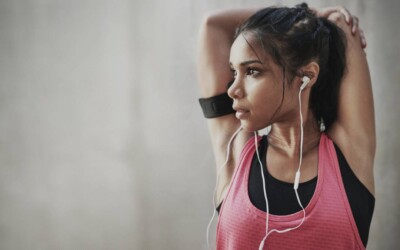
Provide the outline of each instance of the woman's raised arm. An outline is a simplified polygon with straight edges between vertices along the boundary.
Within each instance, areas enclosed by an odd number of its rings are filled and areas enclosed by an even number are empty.
[[[348,11],[343,6],[320,11],[320,14],[327,15],[328,19],[332,21],[344,31],[347,40],[346,57],[346,64],[347,68],[344,75],[339,92],[339,101],[337,121],[332,126],[328,133],[331,138],[336,142],[343,152],[353,171],[360,180],[373,195],[374,191],[373,167],[376,145],[375,124],[373,98],[371,80],[366,55],[363,49],[366,45],[362,31],[358,27],[358,18],[350,16]]]
[[[227,92],[228,84],[234,77],[230,69],[229,62],[230,49],[233,42],[234,34],[237,26],[251,15],[258,9],[236,9],[234,10],[227,10],[215,11],[207,14],[204,18],[200,29],[198,51],[197,71],[201,94],[203,98],[215,96]],[[217,168],[225,162],[227,145],[229,140],[240,125],[240,121],[232,114],[228,114],[220,117],[212,118],[207,121],[216,162]],[[241,131],[236,138],[232,145],[231,156],[227,165],[221,173],[217,190],[217,202],[219,203],[223,198],[223,194],[230,181],[232,175],[242,147],[251,134]]]

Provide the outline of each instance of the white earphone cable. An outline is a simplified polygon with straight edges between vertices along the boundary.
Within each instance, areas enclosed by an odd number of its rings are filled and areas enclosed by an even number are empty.
[[[269,214],[268,202],[266,197],[267,197],[263,172],[262,173],[264,193],[264,195],[266,199],[267,208],[266,213],[266,234],[261,242],[259,246],[259,250],[262,250],[264,246],[265,241],[269,235],[273,232],[280,233],[285,233],[296,229],[300,227],[303,223],[305,219],[306,215],[305,209],[304,208],[299,197],[298,192],[297,190],[299,185],[300,179],[300,173],[302,161],[303,139],[304,138],[302,109],[301,100],[301,95],[302,91],[306,84],[300,88],[299,95],[299,103],[300,125],[300,141],[299,164],[298,169],[295,176],[294,189],[298,203],[302,209],[303,213],[303,217],[301,221],[297,226],[290,228],[285,229],[283,230],[273,229],[268,232]],[[258,159],[261,166],[263,166],[259,157],[257,145],[256,146],[256,150]]]
[[[302,209],[303,213],[303,217],[300,223],[296,227],[288,228],[283,230],[273,229],[268,232],[269,222],[269,205],[267,196],[266,189],[265,177],[263,171],[263,165],[260,158],[258,150],[257,135],[257,131],[254,131],[254,138],[255,148],[260,167],[263,182],[263,186],[264,196],[266,203],[266,218],[265,235],[259,246],[259,250],[263,249],[265,241],[269,235],[273,232],[280,233],[285,233],[291,231],[300,227],[303,223],[306,217],[306,213],[304,208],[299,197],[297,189],[299,185],[300,179],[300,173],[302,161],[304,132],[303,129],[303,121],[301,99],[301,94],[303,89],[307,84],[308,82],[303,84],[300,88],[299,95],[299,102],[300,124],[300,142],[299,165],[295,175],[294,189],[298,203]],[[227,146],[226,159],[222,166],[218,169],[216,181],[216,184],[213,195],[213,215],[207,227],[207,243],[208,249],[211,249],[209,242],[209,233],[210,227],[214,218],[216,214],[216,205],[215,203],[217,187],[218,187],[219,177],[221,171],[226,165],[229,159],[230,151],[230,146],[233,140],[241,130],[243,128],[240,126],[236,132],[232,136],[229,141]]]
[[[269,220],[269,205],[266,190],[266,186],[265,179],[263,171],[263,165],[260,159],[257,142],[257,134],[258,133],[254,132],[255,143],[255,147],[257,156],[259,163],[262,177],[263,183],[263,188],[264,196],[266,203],[266,224],[265,229],[266,231],[265,236],[262,241],[259,247],[260,250],[263,248],[265,239],[266,239],[268,234]]]
[[[241,125],[237,130],[232,136],[229,141],[227,146],[226,159],[224,163],[220,167],[218,170],[216,180],[216,184],[213,195],[213,215],[207,227],[207,243],[208,249],[211,249],[209,242],[209,233],[210,227],[214,218],[216,214],[216,202],[215,204],[216,197],[216,193],[218,185],[219,180],[219,176],[221,171],[226,165],[229,159],[230,151],[230,146],[233,140],[241,130],[242,129]]]

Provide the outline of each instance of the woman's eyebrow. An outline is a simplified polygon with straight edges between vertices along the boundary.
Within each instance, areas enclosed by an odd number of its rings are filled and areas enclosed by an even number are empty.
[[[244,66],[250,64],[257,63],[262,65],[263,63],[261,61],[257,60],[247,60],[249,61],[244,61],[239,64],[240,66]],[[229,62],[229,64],[232,68],[233,65],[232,62]]]

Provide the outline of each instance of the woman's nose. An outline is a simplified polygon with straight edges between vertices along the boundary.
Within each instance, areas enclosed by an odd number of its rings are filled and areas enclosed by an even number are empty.
[[[243,90],[239,83],[237,79],[235,79],[231,86],[228,89],[228,95],[233,99],[237,99],[243,97]]]

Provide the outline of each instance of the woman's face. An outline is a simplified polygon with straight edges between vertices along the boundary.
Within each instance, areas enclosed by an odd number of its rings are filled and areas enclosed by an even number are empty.
[[[257,44],[251,35],[240,34],[234,42],[231,48],[230,59],[230,63],[235,79],[233,83],[228,90],[228,94],[234,101],[233,108],[237,111],[236,116],[241,122],[242,127],[247,131],[254,131],[259,130],[275,122],[279,121],[288,117],[288,111],[293,109],[294,101],[287,97],[293,96],[293,91],[287,84],[285,87],[285,97],[282,104],[284,78],[282,68],[273,62],[272,60]]]

